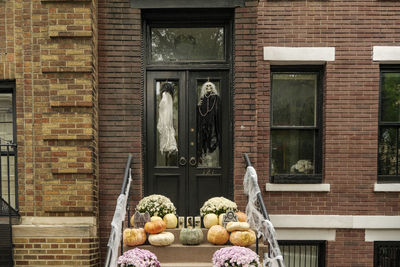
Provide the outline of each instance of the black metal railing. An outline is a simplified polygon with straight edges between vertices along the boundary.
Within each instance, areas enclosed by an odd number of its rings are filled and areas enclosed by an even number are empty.
[[[130,183],[129,184],[129,180],[131,177],[131,168],[130,168],[132,160],[132,154],[129,154],[125,169],[123,181],[120,195],[125,195],[127,199],[128,197],[129,199],[129,190],[128,186]],[[116,244],[110,244],[110,240],[114,239],[116,234],[117,235],[121,235],[122,236],[123,227],[121,227],[121,232],[117,233],[114,233],[112,228],[110,235],[108,245],[107,254],[105,264],[104,266],[107,267],[112,266],[116,266],[115,263],[113,265],[112,260],[113,256],[113,251],[114,247],[112,247],[118,245]],[[123,251],[123,241],[121,237],[121,241],[119,245],[121,249],[121,255]],[[123,208],[127,211],[128,203],[130,201],[126,201],[127,205]],[[117,205],[116,209],[114,213],[114,217],[117,212],[118,208],[118,202]],[[123,221],[120,223],[123,224]]]
[[[256,185],[254,185],[258,188],[258,192],[256,196],[257,198],[257,204],[262,215],[263,215],[264,219],[270,221],[270,219],[265,205],[263,199],[261,192],[257,183],[255,181]],[[275,255],[277,249],[279,252],[278,254],[280,254],[278,242],[277,241],[274,236],[270,235],[267,236],[269,236],[269,240],[268,241],[270,245],[269,247],[270,249],[269,253],[272,258],[273,258],[279,255]],[[252,166],[249,157],[247,153],[244,153],[244,157],[246,164],[246,170],[248,166]],[[285,267],[283,262],[282,260],[278,260],[277,262],[279,266],[280,267]],[[258,244],[259,240],[257,238],[256,249],[256,253],[258,254],[259,247]],[[271,249],[274,248],[276,249]]]
[[[17,162],[16,160],[17,148],[16,144],[0,139],[0,216],[1,220],[0,225],[0,266],[13,266],[13,254],[12,231],[13,218],[19,217],[18,208],[18,200],[17,193],[18,195],[17,168]]]
[[[374,267],[400,267],[400,241],[377,241],[375,242],[374,243]]]

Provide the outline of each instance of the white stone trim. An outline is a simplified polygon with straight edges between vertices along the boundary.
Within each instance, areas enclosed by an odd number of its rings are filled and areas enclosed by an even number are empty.
[[[264,47],[264,60],[271,61],[272,64],[324,64],[325,62],[334,61],[335,59],[335,47]]]
[[[365,232],[365,241],[369,242],[380,241],[400,241],[400,230],[374,230],[366,229]]]
[[[13,237],[74,237],[97,237],[97,227],[92,225],[13,225],[12,227]]]
[[[382,63],[391,63],[393,64],[400,63],[400,46],[373,46],[373,56],[372,54],[373,61],[378,61]]]
[[[381,184],[379,184],[375,183],[374,188],[374,192],[400,192],[400,183]]]
[[[51,216],[47,217],[33,216],[24,216],[23,215],[21,224],[26,225],[84,225],[88,224],[89,225],[96,225],[97,220],[96,217],[63,217]]]
[[[336,238],[336,230],[334,229],[276,229],[276,236],[278,240],[321,240],[334,241]]]
[[[330,184],[277,184],[267,183],[266,186],[265,190],[268,192],[330,192]]]
[[[400,216],[356,216],[334,215],[270,215],[271,221],[275,228],[300,228],[323,229],[400,229]]]

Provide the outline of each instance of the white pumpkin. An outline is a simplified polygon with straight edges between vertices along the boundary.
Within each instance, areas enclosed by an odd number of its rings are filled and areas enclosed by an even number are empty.
[[[172,228],[176,228],[177,226],[177,217],[173,214],[166,214],[163,218],[163,220],[166,224],[166,228],[170,229]]]
[[[149,243],[154,246],[167,246],[173,243],[174,241],[174,236],[172,233],[168,232],[161,232],[163,233],[155,234],[150,234],[148,238]]]
[[[160,221],[164,220],[160,217],[158,216],[152,216],[150,219],[151,222],[156,221],[162,220]]]
[[[246,231],[250,229],[250,225],[246,222],[228,222],[226,226],[226,228],[229,232],[238,231]]]
[[[216,214],[210,213],[211,214],[206,214],[203,219],[204,227],[208,229],[212,227],[214,225],[218,225],[218,216]]]

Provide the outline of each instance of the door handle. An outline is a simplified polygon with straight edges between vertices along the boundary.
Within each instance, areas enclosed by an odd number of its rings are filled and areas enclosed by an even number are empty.
[[[182,166],[185,166],[187,162],[186,158],[182,156],[179,160],[179,164]]]
[[[189,163],[191,166],[195,166],[197,162],[195,157],[191,157],[189,161]]]

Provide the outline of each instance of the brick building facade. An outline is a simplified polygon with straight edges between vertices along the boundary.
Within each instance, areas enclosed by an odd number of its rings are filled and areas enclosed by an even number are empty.
[[[324,241],[325,266],[374,266],[374,250],[378,241],[400,241],[400,179],[382,181],[379,166],[380,131],[386,126],[382,123],[381,84],[384,70],[400,73],[400,6],[397,1],[363,0],[352,1],[338,0],[325,1],[247,0],[229,9],[232,28],[231,45],[232,59],[226,68],[230,78],[232,130],[232,156],[229,163],[231,169],[232,197],[242,210],[246,206],[247,198],[243,192],[244,161],[242,153],[248,153],[258,173],[260,188],[280,240]],[[21,221],[13,227],[14,254],[15,266],[98,266],[104,257],[116,201],[121,188],[123,171],[128,153],[133,153],[131,203],[136,204],[145,193],[147,151],[146,136],[146,93],[148,72],[157,69],[147,63],[146,16],[152,9],[135,8],[135,0],[84,0],[80,1],[62,0],[0,1],[0,82],[15,83],[14,141],[18,144],[18,205]],[[321,179],[314,183],[278,182],[271,179],[272,135],[273,130],[271,97],[273,73],[295,73],[317,69],[321,79],[319,103],[321,107],[319,134],[321,148],[318,157]],[[163,9],[161,13],[175,12],[179,15],[179,9]],[[291,48],[300,48],[293,55]],[[220,1],[236,3],[241,1]]]

